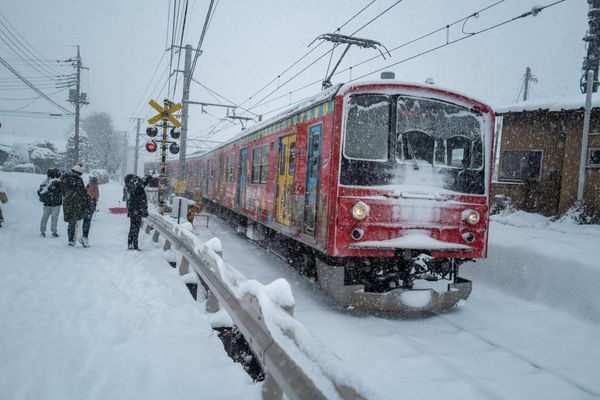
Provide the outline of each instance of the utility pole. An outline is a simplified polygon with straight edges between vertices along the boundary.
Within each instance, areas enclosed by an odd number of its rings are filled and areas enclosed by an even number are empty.
[[[526,67],[526,70],[524,80],[524,86],[523,101],[527,101],[528,97],[529,89],[529,82],[531,78],[531,71],[530,67]]]
[[[81,67],[80,48],[77,44],[77,55],[75,63],[76,69],[76,77],[75,112],[75,138],[74,142],[75,150],[75,161],[78,162],[79,160],[79,134],[80,112],[80,87]]]
[[[598,75],[600,56],[600,0],[588,0],[589,9],[588,14],[588,31],[583,39],[586,43],[587,53],[584,59],[582,69],[582,77],[580,83],[581,92],[585,94],[587,89],[587,72],[591,69],[594,73],[593,92],[598,91]]]
[[[82,104],[88,105],[86,93],[81,93],[81,70],[88,68],[83,67],[80,55],[80,48],[77,44],[77,55],[75,59],[70,59],[74,68],[76,69],[76,90],[69,90],[69,100],[75,107],[75,132],[74,141],[75,163],[79,162],[80,148],[80,134],[79,130],[80,120],[80,108]]]
[[[600,57],[600,0],[588,0],[589,9],[588,16],[589,29],[586,36],[583,40],[587,42],[587,54],[582,67],[584,74],[582,77],[580,84],[582,92],[586,94],[586,101],[585,106],[581,148],[580,157],[577,200],[582,202],[584,193],[588,150],[588,142],[592,104],[592,93],[596,92],[598,88],[598,73]]]
[[[139,154],[139,146],[140,126],[140,122],[145,119],[143,118],[137,117],[133,117],[129,119],[132,120],[136,120],[137,122],[136,127],[136,131],[135,148],[134,159],[133,174],[137,175],[138,168]]]
[[[184,188],[183,191],[185,194],[186,159],[187,137],[188,130],[189,104],[188,105],[191,80],[191,68],[192,46],[188,44],[185,48],[184,78],[182,104],[183,104],[182,113],[182,123],[180,143],[179,165],[178,186]]]
[[[524,84],[523,101],[527,101],[529,97],[529,82],[537,83],[537,78],[531,73],[531,69],[530,67],[526,67],[526,69],[524,77]]]
[[[128,162],[128,132],[124,130],[123,147],[122,165],[122,169],[121,173],[123,177],[126,175],[126,171]]]

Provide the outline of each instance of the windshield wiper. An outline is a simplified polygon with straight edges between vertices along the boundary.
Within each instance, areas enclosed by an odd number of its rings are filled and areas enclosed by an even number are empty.
[[[407,136],[407,142],[408,152],[411,157],[413,161],[414,167],[413,165],[414,170],[419,170],[418,162],[411,145],[410,142],[409,138]]]

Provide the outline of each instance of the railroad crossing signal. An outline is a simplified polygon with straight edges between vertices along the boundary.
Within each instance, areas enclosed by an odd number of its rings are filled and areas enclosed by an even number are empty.
[[[177,128],[181,127],[181,123],[178,119],[173,116],[173,114],[182,108],[182,104],[178,103],[170,106],[166,105],[163,107],[153,100],[149,100],[149,105],[153,107],[158,113],[158,114],[148,120],[148,124],[152,125],[163,119],[166,119],[173,124]]]
[[[146,150],[151,153],[152,153],[156,152],[157,148],[157,146],[155,142],[153,141],[149,141],[151,142],[146,143]]]

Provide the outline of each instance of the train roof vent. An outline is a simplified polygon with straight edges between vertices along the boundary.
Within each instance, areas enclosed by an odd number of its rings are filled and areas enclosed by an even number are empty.
[[[395,79],[395,73],[390,71],[385,71],[380,74],[381,79]]]

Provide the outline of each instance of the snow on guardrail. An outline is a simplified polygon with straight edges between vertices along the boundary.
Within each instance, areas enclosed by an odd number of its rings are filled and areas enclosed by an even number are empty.
[[[233,322],[240,330],[260,360],[266,375],[263,391],[263,398],[281,398],[281,390],[289,398],[362,399],[373,397],[358,375],[349,370],[337,357],[311,334],[303,325],[292,316],[295,301],[289,283],[283,279],[278,279],[266,285],[246,277],[223,260],[221,242],[216,237],[204,243],[193,234],[189,222],[177,225],[171,218],[153,213],[146,221],[146,231],[155,230],[153,239],[156,243],[161,233],[165,238],[164,250],[169,250],[173,248],[182,255],[180,273],[186,276],[188,264],[208,287],[207,309],[210,313],[217,311],[216,303],[227,311]]]

